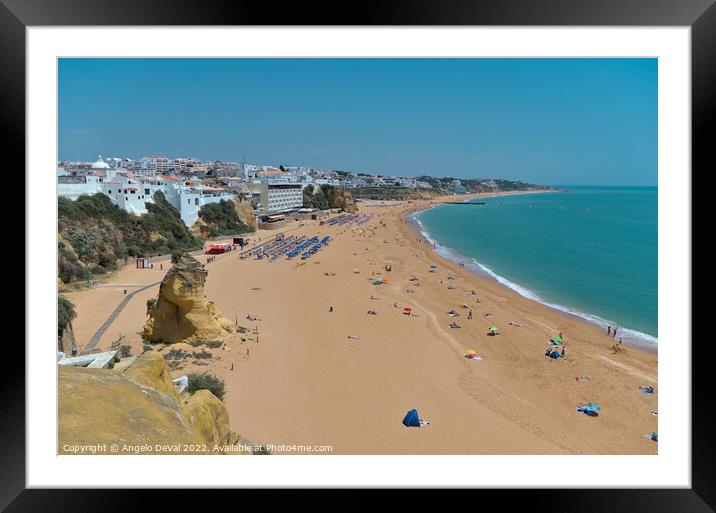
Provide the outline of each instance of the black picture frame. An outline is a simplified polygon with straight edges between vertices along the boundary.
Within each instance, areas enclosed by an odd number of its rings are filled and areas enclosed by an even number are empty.
[[[699,194],[706,205],[708,189],[701,180],[710,174],[712,142],[709,137],[716,123],[716,9],[713,0],[463,0],[368,1],[357,4],[283,3],[201,0],[63,0],[0,0],[0,128],[10,163],[25,166],[25,28],[31,26],[145,25],[414,25],[691,26],[692,54],[692,170],[700,169],[700,188],[692,188],[692,202],[698,204]],[[451,501],[468,497],[477,509],[497,499],[501,510],[524,509],[543,511],[626,512],[709,512],[716,508],[716,470],[713,401],[709,391],[709,340],[692,345],[692,489],[645,489],[491,490],[449,491]],[[0,382],[4,392],[0,401],[0,511],[142,511],[148,508],[147,490],[51,490],[25,489],[25,366],[14,362],[25,356],[16,353],[13,365],[3,366]],[[296,507],[295,499],[317,499],[322,504],[343,503],[342,509],[367,509],[392,491],[348,492],[336,498],[333,491],[270,491],[270,498],[262,497],[274,507]],[[218,506],[217,499],[237,492],[226,490],[174,490],[162,494],[162,510]],[[23,269],[30,274],[21,252],[7,247],[0,259],[4,269]],[[7,272],[8,290],[25,290],[20,272]],[[709,319],[708,302],[693,302],[694,318]],[[709,218],[693,216],[693,232],[709,233],[705,225]],[[411,499],[417,507],[424,508],[425,491],[415,490]],[[698,286],[706,290],[714,279],[701,273]],[[703,268],[714,259],[706,257],[691,260]],[[250,498],[250,493],[240,490],[238,508]],[[10,327],[6,343],[21,336]],[[694,172],[684,178],[693,181]]]

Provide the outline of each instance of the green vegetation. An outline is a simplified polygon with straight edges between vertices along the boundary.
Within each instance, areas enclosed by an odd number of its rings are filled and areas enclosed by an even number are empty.
[[[67,327],[76,316],[74,305],[72,302],[60,295],[58,295],[58,336],[62,336]]]
[[[224,381],[216,376],[205,372],[201,374],[193,373],[188,375],[188,390],[190,394],[194,394],[198,390],[204,389],[208,390],[219,399],[223,401],[225,391],[224,386]]]
[[[317,190],[315,189],[313,184],[310,184],[303,189],[303,204],[304,208],[314,208],[324,210],[330,208],[328,200],[321,187]]]
[[[58,198],[58,228],[60,240],[58,244],[58,274],[63,283],[88,279],[93,275],[98,275],[117,268],[117,262],[136,256],[151,256],[170,253],[174,251],[191,251],[202,247],[202,241],[192,235],[182,221],[179,212],[169,203],[160,191],[153,196],[155,203],[146,203],[148,213],[138,216],[130,214],[112,203],[109,197],[100,193],[90,196],[84,195],[73,201],[63,197]]]
[[[222,200],[220,202],[203,205],[199,211],[199,218],[208,225],[208,230],[207,235],[211,238],[226,235],[231,235],[253,231],[248,225],[241,221],[236,211],[236,209],[232,201]]]

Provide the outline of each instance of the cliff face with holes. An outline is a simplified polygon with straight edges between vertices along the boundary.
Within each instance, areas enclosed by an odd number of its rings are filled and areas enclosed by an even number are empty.
[[[225,318],[214,304],[205,297],[204,286],[208,273],[204,266],[186,253],[166,274],[160,285],[158,298],[147,307],[149,318],[144,327],[143,333],[144,339],[153,342],[173,343],[185,341],[204,340],[220,340],[233,333],[233,326],[229,320]]]
[[[200,390],[191,395],[186,391],[179,394],[173,384],[168,366],[160,354],[149,351],[140,356],[125,370],[93,369],[78,367],[58,366],[58,449],[61,454],[74,454],[72,446],[107,446],[100,454],[136,454],[135,448],[141,446],[141,454],[214,454],[228,452],[237,455],[237,451],[227,450],[226,446],[237,444],[240,437],[230,429],[228,413],[223,403],[208,390]],[[110,449],[114,443],[120,448],[115,453]],[[196,446],[205,446],[206,450],[197,452]]]

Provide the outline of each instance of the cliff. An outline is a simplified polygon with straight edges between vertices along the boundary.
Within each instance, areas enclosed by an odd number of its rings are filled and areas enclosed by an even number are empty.
[[[146,203],[148,212],[140,216],[130,214],[111,202],[109,197],[100,193],[90,196],[84,195],[73,201],[63,197],[58,198],[58,276],[64,284],[84,280],[116,270],[118,262],[137,256],[151,256],[170,253],[174,251],[187,251],[202,248],[202,241],[195,238],[184,224],[177,209],[170,204],[160,191],[153,196],[154,203]]]
[[[228,413],[223,403],[207,390],[200,390],[191,395],[185,391],[178,395],[165,361],[159,353],[148,352],[139,356],[125,371],[64,366],[58,366],[58,448],[60,454],[71,454],[71,446],[106,444],[107,448],[102,454],[134,454],[132,447],[143,446],[141,454],[198,454],[184,445],[205,445],[208,454],[223,452],[216,445],[237,444],[239,436],[230,429]],[[115,443],[120,448],[115,452],[109,448]],[[163,449],[157,445],[175,446],[171,449]]]
[[[412,200],[431,199],[438,196],[445,195],[444,191],[437,189],[427,189],[399,187],[361,187],[351,189],[352,193],[356,198],[374,200],[394,200],[399,201]]]
[[[247,201],[232,200],[236,211],[240,221],[249,227],[254,232],[257,228],[256,217],[253,210],[251,203]]]
[[[148,305],[149,318],[144,327],[143,333],[144,339],[153,342],[173,343],[200,340],[206,341],[223,339],[234,331],[231,322],[225,318],[212,302],[208,301],[204,293],[204,286],[208,273],[204,266],[188,254],[184,254],[166,274],[161,283],[157,299]]]
[[[255,216],[250,202],[242,202],[237,199],[223,200],[217,203],[211,203],[202,206],[198,213],[199,217],[192,226],[190,232],[205,239],[217,237],[224,235],[233,235],[256,231],[256,225]]]
[[[312,183],[304,188],[303,195],[303,205],[307,208],[315,208],[323,210],[331,208],[342,208],[344,211],[353,213],[358,211],[357,206],[350,192],[343,188],[329,185],[320,185],[317,189]]]
[[[341,208],[346,212],[353,213],[358,211],[358,208],[352,195],[346,189],[337,187],[324,187],[323,189],[331,208]]]

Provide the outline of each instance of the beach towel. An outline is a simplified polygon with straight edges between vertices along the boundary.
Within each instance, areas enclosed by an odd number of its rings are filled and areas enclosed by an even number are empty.
[[[418,413],[416,409],[411,409],[413,410],[408,411],[404,418],[402,422],[406,427],[421,427],[420,420]]]
[[[654,390],[651,390],[647,387],[640,387],[640,391],[643,393],[651,395],[656,393]]]
[[[590,407],[577,406],[576,409],[577,412],[580,412],[592,417],[596,417],[599,415],[598,412],[593,409],[588,408]]]

